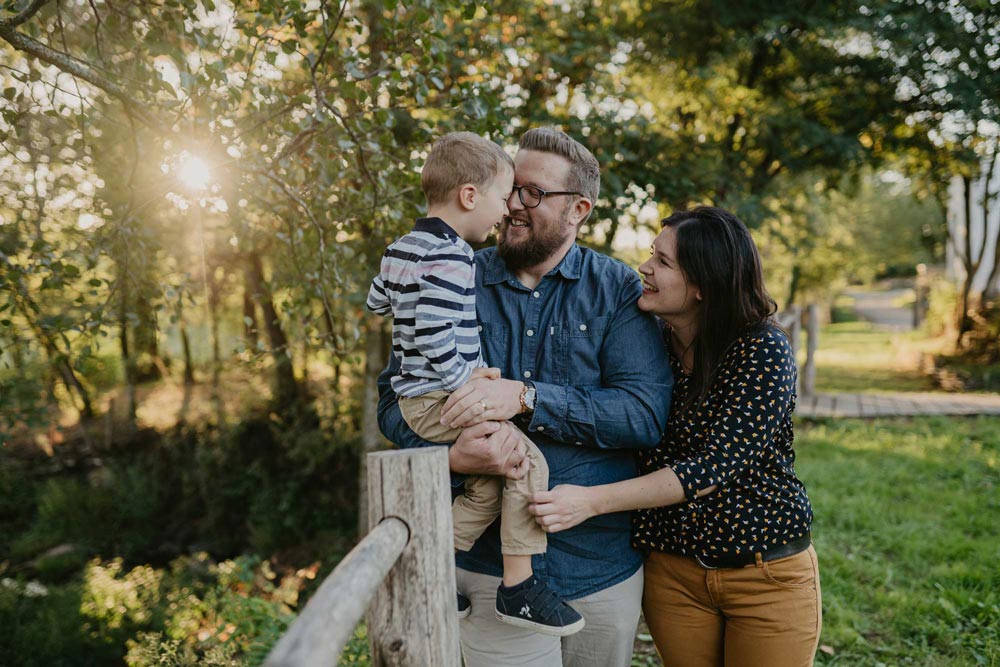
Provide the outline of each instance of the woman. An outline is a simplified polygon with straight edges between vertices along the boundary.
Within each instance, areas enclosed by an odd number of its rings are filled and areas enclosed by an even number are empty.
[[[764,289],[759,254],[746,227],[737,217],[719,208],[701,207],[666,218],[653,246],[653,256],[639,267],[644,283],[638,307],[661,317],[676,383],[666,433],[656,449],[639,452],[640,478],[596,487],[561,486],[534,496],[533,513],[546,532],[562,531],[598,514],[638,509],[633,522],[633,546],[647,553],[643,611],[664,665],[675,667],[758,665],[772,667],[812,665],[821,627],[821,595],[816,557],[810,538],[812,511],[804,486],[795,475],[792,424],[796,372],[792,351],[784,332],[771,321],[776,306]]]

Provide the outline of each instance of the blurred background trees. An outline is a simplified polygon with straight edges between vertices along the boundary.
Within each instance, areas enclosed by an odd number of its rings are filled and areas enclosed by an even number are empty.
[[[0,5],[0,436],[5,500],[0,501],[0,570],[43,566],[57,582],[79,577],[91,555],[160,564],[199,548],[221,559],[241,553],[287,553],[288,563],[340,549],[353,532],[359,453],[381,444],[374,423],[374,378],[386,360],[385,322],[365,314],[362,301],[385,244],[406,231],[423,206],[418,172],[432,139],[454,128],[482,133],[512,150],[522,130],[556,124],[588,145],[602,164],[602,197],[581,241],[635,263],[645,252],[660,217],[677,208],[706,203],[734,208],[752,228],[764,252],[770,288],[781,306],[831,299],[843,285],[914,273],[917,264],[941,262],[949,236],[970,270],[977,256],[945,221],[952,177],[971,180],[997,155],[1000,89],[1000,11],[996,2],[932,0],[798,2],[504,1],[301,0],[238,2],[203,0],[8,0]],[[968,281],[957,291],[956,339],[963,342],[991,305]],[[988,189],[980,207],[996,207],[996,192]]]

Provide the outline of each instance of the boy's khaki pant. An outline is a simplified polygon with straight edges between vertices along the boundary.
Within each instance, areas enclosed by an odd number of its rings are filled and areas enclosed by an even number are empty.
[[[519,480],[512,480],[499,476],[476,475],[466,478],[464,495],[457,497],[453,504],[453,518],[456,550],[468,551],[476,540],[497,517],[501,515],[501,550],[504,555],[527,555],[545,552],[547,543],[545,534],[528,510],[531,493],[548,490],[548,468],[544,457],[531,440],[518,429],[521,437],[526,444],[529,467],[527,474]],[[451,443],[458,439],[462,428],[451,428],[440,423],[441,410],[450,393],[443,391],[434,391],[417,397],[399,397],[399,404],[403,418],[417,435],[432,442]]]

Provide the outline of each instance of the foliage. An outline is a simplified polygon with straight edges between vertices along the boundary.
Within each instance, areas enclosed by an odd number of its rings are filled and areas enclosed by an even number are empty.
[[[0,646],[4,664],[33,665],[83,664],[113,664],[123,659],[133,666],[206,664],[213,665],[259,665],[292,618],[290,609],[297,604],[300,591],[316,574],[316,567],[276,574],[268,562],[250,556],[216,564],[202,554],[175,559],[167,570],[141,566],[127,570],[120,559],[90,562],[80,578],[66,585],[46,587],[30,582],[26,586],[8,579],[0,589],[0,617],[16,638]]]
[[[946,172],[971,163],[987,120],[996,119],[995,6],[920,2],[736,3],[708,0],[680,4],[638,0],[622,3],[396,2],[240,3],[173,0],[167,4],[48,2],[10,5],[3,16],[22,10],[18,24],[0,26],[5,57],[0,161],[13,187],[0,188],[0,335],[19,390],[3,393],[20,422],[38,424],[46,417],[39,406],[59,401],[89,418],[106,383],[88,365],[90,356],[118,353],[120,380],[130,387],[171,367],[169,356],[183,357],[188,381],[196,365],[212,370],[236,357],[268,359],[276,408],[293,410],[312,359],[338,367],[360,351],[362,296],[383,248],[421,210],[417,174],[430,139],[449,129],[470,129],[509,144],[529,125],[558,124],[585,141],[603,164],[604,194],[583,237],[608,250],[622,230],[648,225],[656,213],[705,201],[731,207],[775,241],[782,282],[817,291],[834,275],[869,276],[882,260],[861,252],[872,238],[842,215],[853,195],[825,195],[861,169],[901,163],[939,197]],[[898,254],[893,263],[913,264],[918,257]],[[957,118],[961,134],[943,132]],[[923,213],[911,230],[930,224]],[[893,217],[892,233],[906,223]]]
[[[61,475],[37,484],[19,479],[16,471],[24,467],[14,458],[0,457],[2,475],[15,481],[0,507],[0,519],[9,530],[9,552],[1,555],[23,562],[60,545],[72,546],[72,559],[91,554],[122,557],[131,562],[162,561],[194,544],[220,555],[236,554],[247,548],[264,554],[325,539],[326,533],[351,532],[355,526],[358,458],[351,441],[339,443],[320,431],[297,424],[281,426],[264,415],[256,420],[251,416],[231,430],[219,433],[182,431],[162,439],[148,432],[126,446],[130,450],[110,453],[108,460],[86,475]],[[51,575],[58,581],[62,567],[50,562]]]

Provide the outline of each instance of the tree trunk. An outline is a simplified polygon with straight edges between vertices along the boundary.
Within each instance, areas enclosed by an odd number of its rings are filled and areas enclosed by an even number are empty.
[[[798,264],[794,264],[791,271],[791,277],[785,306],[785,310],[791,309],[791,308],[795,302],[801,280],[801,270]]]
[[[221,300],[220,287],[214,270],[209,270],[207,278],[209,290],[209,311],[213,360],[212,377],[212,387],[218,387],[219,383],[222,364],[220,346],[219,321],[219,307]]]
[[[262,262],[259,254],[255,251],[249,254],[250,270],[254,297],[261,309],[264,323],[270,344],[274,367],[275,390],[274,401],[277,406],[285,407],[294,403],[300,398],[298,384],[295,378],[291,354],[286,337],[281,327],[280,321],[269,290],[264,280]]]
[[[258,345],[258,328],[255,304],[254,299],[254,286],[252,272],[248,267],[244,271],[243,312],[243,326],[245,345],[248,350],[253,351],[257,349]]]
[[[972,284],[979,267],[982,256],[982,251],[979,255],[979,261],[973,260],[971,235],[972,227],[971,219],[972,201],[972,178],[963,175],[964,199],[964,254],[961,258],[965,270],[965,274],[959,299],[958,312],[956,313],[957,329],[955,344],[957,348],[961,348],[964,335],[971,329],[969,310]]]
[[[132,330],[132,351],[136,368],[135,382],[139,383],[161,379],[163,366],[158,347],[158,323],[156,310],[152,304],[152,298],[155,288],[153,280],[144,280],[140,288],[142,292],[136,296],[132,305],[136,316],[136,322]]]
[[[183,378],[185,386],[191,386],[195,384],[193,365],[189,338],[186,325],[182,318],[179,322],[179,327],[182,343],[184,362],[184,367]]]
[[[135,358],[129,344],[129,335],[130,325],[129,320],[128,257],[127,252],[122,259],[121,270],[119,277],[119,335],[120,349],[125,379],[126,407],[126,417],[129,433],[134,432],[136,416],[136,367]]]

